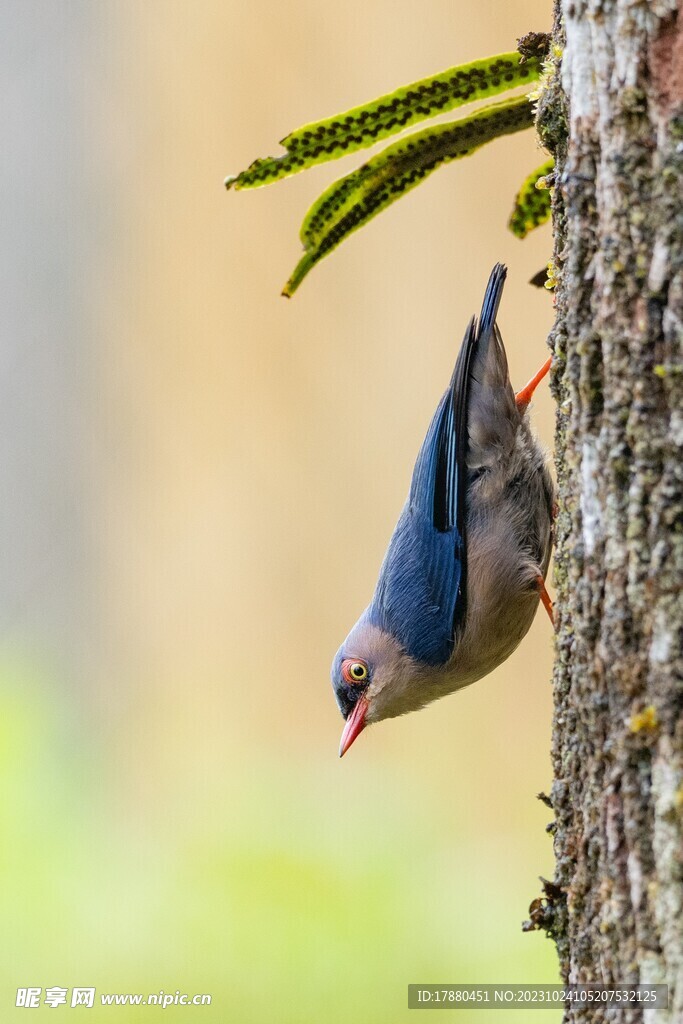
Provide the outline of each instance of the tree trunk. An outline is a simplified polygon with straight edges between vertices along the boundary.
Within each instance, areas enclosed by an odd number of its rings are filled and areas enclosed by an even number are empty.
[[[556,565],[558,623],[553,747],[556,879],[546,886],[542,926],[556,939],[564,982],[669,983],[669,1009],[650,1016],[640,1007],[567,1008],[565,1021],[683,1021],[683,719],[682,712],[683,554],[683,364],[681,348],[683,329],[683,18],[674,0],[556,0],[556,71],[541,90],[538,128],[557,159],[554,206],[557,321],[551,336],[554,353],[553,387],[559,405],[556,452],[559,489]]]

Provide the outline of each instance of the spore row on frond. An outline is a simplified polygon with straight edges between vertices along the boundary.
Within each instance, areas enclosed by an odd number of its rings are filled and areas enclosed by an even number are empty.
[[[332,185],[313,206],[304,221],[301,234],[307,250],[284,288],[284,294],[291,296],[311,268],[352,233],[443,164],[465,156],[497,137],[525,129],[533,123],[533,112],[526,96],[490,105],[461,120],[423,130],[391,146],[354,172]]]
[[[285,137],[281,142],[287,152],[280,156],[257,159],[243,172],[226,180],[226,186],[238,189],[259,187],[276,181],[319,163],[334,159],[368,146],[415,123],[476,100],[487,98],[538,78],[540,71],[540,60],[533,58],[523,61],[517,52],[510,52],[451,68],[441,74],[404,86],[392,93],[340,115],[306,125]]]

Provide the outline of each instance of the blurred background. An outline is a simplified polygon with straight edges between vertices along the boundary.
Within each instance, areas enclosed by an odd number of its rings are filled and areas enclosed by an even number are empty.
[[[217,0],[7,0],[0,9],[3,163],[1,479],[1,809],[2,1020],[14,1020],[17,987],[94,986],[100,992],[212,993],[212,1006],[169,1010],[175,1019],[248,1024],[414,1020],[406,1008],[408,982],[555,982],[555,947],[541,934],[520,931],[541,876],[553,877],[548,810],[534,797],[550,785],[551,631],[542,611],[520,649],[495,675],[425,711],[369,729],[342,762],[336,756],[342,723],[328,681],[332,655],[372,593],[380,562],[406,493],[415,456],[493,262],[501,258],[511,268],[500,318],[515,385],[523,385],[545,358],[552,297],[526,283],[551,255],[547,226],[520,243],[505,228],[517,185],[543,159],[531,132],[503,140],[441,170],[319,265],[289,303],[279,293],[299,254],[298,225],[320,190],[362,161],[357,155],[260,191],[227,195],[222,178],[270,152],[289,130],[456,63],[514,48],[517,36],[549,27],[549,3],[434,0],[424,8],[402,0],[292,0],[287,4]],[[544,385],[534,405],[533,420],[547,447],[552,444],[552,405]],[[155,1020],[161,1009],[94,1008],[87,1019]]]

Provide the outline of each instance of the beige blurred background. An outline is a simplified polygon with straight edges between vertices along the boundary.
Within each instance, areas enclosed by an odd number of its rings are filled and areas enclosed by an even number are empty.
[[[257,192],[226,194],[222,177],[271,152],[289,130],[456,63],[513,48],[518,35],[549,25],[549,3],[436,0],[421,8],[401,0],[272,3],[207,0],[11,0],[2,7],[3,174],[2,515],[2,886],[2,1021],[22,1017],[14,1004],[17,986],[96,986],[99,992],[211,992],[212,1006],[169,1010],[176,1020],[262,1022],[405,1021],[408,982],[555,982],[554,947],[541,935],[520,932],[540,876],[553,876],[547,811],[534,795],[549,786],[551,632],[542,612],[516,655],[487,680],[422,712],[369,729],[340,763],[336,752],[342,723],[329,684],[330,658],[372,593],[378,568],[408,487],[415,456],[493,262],[503,259],[511,269],[500,318],[515,384],[522,385],[545,358],[552,299],[526,283],[551,255],[547,226],[520,243],[505,228],[516,186],[543,159],[530,132],[503,140],[441,170],[318,265],[290,303],[279,292],[299,255],[298,227],[307,208],[328,182],[361,162],[356,155]],[[62,1018],[81,1011],[88,1019],[155,1020],[160,1009],[59,1009]],[[532,413],[539,435],[552,446],[552,404],[543,386]]]

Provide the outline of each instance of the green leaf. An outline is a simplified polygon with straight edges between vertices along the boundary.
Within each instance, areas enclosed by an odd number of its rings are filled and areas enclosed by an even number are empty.
[[[508,222],[509,230],[519,238],[524,238],[532,230],[548,220],[551,212],[551,191],[544,178],[554,170],[554,162],[552,157],[530,174],[523,183],[515,199],[513,211]]]
[[[464,64],[402,87],[371,102],[330,118],[306,125],[288,135],[281,142],[287,152],[281,156],[258,159],[238,175],[225,180],[226,187],[238,189],[260,187],[318,164],[367,147],[420,121],[471,102],[496,95],[539,78],[540,62],[536,57],[522,61],[517,50]]]
[[[527,95],[484,106],[468,117],[415,132],[385,149],[359,168],[336,182],[325,191],[308,211],[301,228],[301,237],[306,251],[283,290],[285,296],[292,296],[306,275],[318,261],[327,255],[348,236],[420,182],[439,166],[470,154],[497,137],[526,129],[533,124],[534,114]]]

